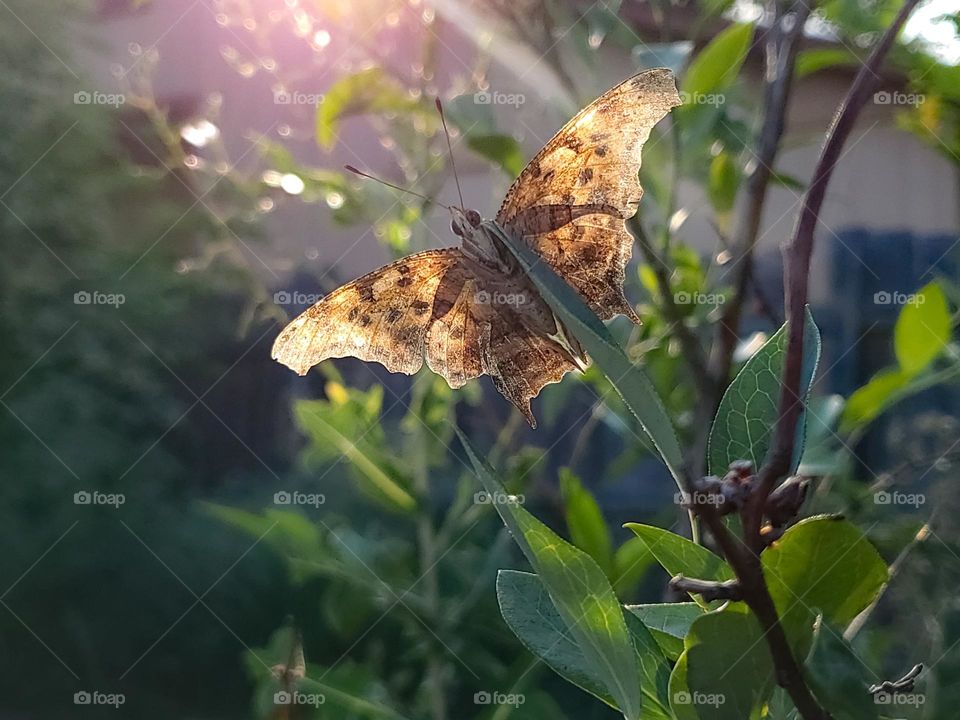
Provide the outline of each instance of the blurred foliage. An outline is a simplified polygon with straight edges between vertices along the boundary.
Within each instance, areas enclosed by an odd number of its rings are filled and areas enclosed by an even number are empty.
[[[91,84],[74,76],[71,46],[90,34],[85,11],[70,3],[56,13],[24,0],[7,0],[25,26],[42,29],[42,43],[13,21],[0,25],[5,71],[0,81],[0,223],[7,253],[0,267],[1,324],[8,346],[1,363],[5,551],[3,709],[33,718],[73,715],[72,692],[84,689],[125,692],[130,717],[488,718],[612,718],[617,713],[543,669],[532,654],[544,639],[570,635],[560,615],[537,627],[519,612],[546,592],[529,574],[500,575],[500,609],[492,592],[499,567],[523,565],[493,513],[495,494],[480,495],[466,458],[449,450],[456,421],[483,447],[506,493],[526,496],[525,530],[551,534],[535,515],[573,541],[563,549],[604,587],[604,605],[631,602],[624,632],[603,642],[641,644],[655,660],[640,691],[668,713],[675,690],[718,679],[709,637],[750,639],[744,619],[727,612],[714,627],[692,603],[661,604],[665,572],[728,577],[709,551],[653,526],[616,527],[628,518],[671,526],[680,514],[636,418],[597,367],[550,390],[539,400],[547,428],[534,438],[475,384],[456,394],[426,372],[409,387],[327,363],[315,399],[293,403],[294,422],[306,445],[255,433],[288,413],[279,371],[262,387],[272,320],[284,316],[262,281],[263,218],[285,203],[306,202],[341,225],[367,229],[396,257],[436,242],[424,223],[437,208],[343,173],[332,157],[345,133],[360,126],[390,155],[390,177],[432,197],[450,185],[446,145],[432,101],[442,95],[457,151],[514,177],[534,147],[502,104],[482,101],[495,71],[518,80],[513,95],[541,86],[557,103],[542,110],[560,122],[610,83],[607,53],[630,56],[638,68],[670,64],[688,103],[647,143],[641,177],[646,193],[636,228],[669,263],[667,288],[686,327],[709,337],[732,290],[718,280],[756,139],[756,101],[741,72],[758,25],[738,22],[708,33],[732,2],[703,1],[688,37],[636,37],[627,3],[473,3],[457,0],[399,6],[392,27],[406,36],[409,56],[396,57],[367,34],[385,18],[378,2],[289,4],[272,19],[268,3],[216,0],[210,6],[226,19],[224,59],[246,78],[269,74],[249,48],[270,49],[273,32],[296,40],[307,53],[270,59],[273,93],[304,92],[334,51],[342,60],[321,104],[282,109],[285,132],[251,137],[250,169],[241,172],[218,136],[193,146],[182,132],[218,122],[221,104],[215,91],[187,118],[156,100],[150,79],[162,57],[137,47],[136,69],[121,81],[128,103],[117,109],[72,101]],[[893,563],[892,582],[849,647],[822,631],[812,642],[810,669],[820,679],[857,658],[888,678],[922,656],[938,663],[925,680],[923,718],[954,717],[960,624],[953,589],[960,580],[954,493],[956,417],[937,412],[897,414],[911,398],[954,382],[957,291],[941,279],[901,313],[891,345],[893,363],[848,400],[829,396],[812,404],[804,465],[821,477],[812,508],[846,512]],[[642,261],[628,279],[643,325],[610,330],[650,377],[684,447],[692,438],[696,392],[656,272]],[[891,64],[925,100],[900,114],[899,122],[953,161],[960,155],[959,72],[916,41],[897,45]],[[816,11],[844,46],[801,52],[798,75],[856,64],[899,5],[835,0]],[[688,181],[704,191],[717,233],[717,250],[704,258],[690,247],[677,188]],[[900,451],[892,468],[862,468],[852,451],[873,433]],[[123,492],[123,511],[74,505],[75,491]],[[469,67],[443,68],[444,41],[475,49]],[[582,654],[561,674],[595,695],[589,663]],[[925,495],[925,504],[891,507],[875,499],[898,488]],[[478,706],[477,693],[523,694],[523,705]],[[276,692],[324,696],[323,705],[278,706]],[[84,292],[124,297],[118,306],[75,303]],[[274,494],[297,492],[317,499],[317,505],[291,508]],[[253,430],[233,426],[236,418],[259,411],[266,419]],[[237,386],[229,380],[245,357],[258,360]],[[775,172],[773,183],[802,190],[803,181]],[[656,2],[652,14],[666,29],[670,6]],[[859,608],[870,601],[835,578]],[[303,677],[291,666],[302,641]],[[850,620],[823,607],[826,624]],[[665,689],[662,669],[675,664]]]

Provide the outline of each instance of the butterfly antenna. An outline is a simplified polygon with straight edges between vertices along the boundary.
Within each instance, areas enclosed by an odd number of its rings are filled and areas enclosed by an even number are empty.
[[[438,96],[435,100],[436,107],[440,117],[444,131],[448,148],[451,166],[453,171],[461,205],[460,206],[462,211],[465,207],[458,176],[455,165],[450,136],[446,123],[441,101]]]
[[[419,197],[428,202],[437,204],[445,208],[449,207],[438,202],[434,199],[412,190],[404,188],[362,171],[351,165],[344,165],[345,169],[360,176],[373,180],[398,191]]]

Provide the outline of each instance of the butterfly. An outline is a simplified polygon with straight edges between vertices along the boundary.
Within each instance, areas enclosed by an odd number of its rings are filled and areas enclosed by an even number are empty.
[[[624,222],[635,214],[642,191],[638,177],[641,149],[652,129],[680,101],[672,72],[664,68],[642,72],[613,87],[579,112],[542,148],[511,185],[494,220],[484,220],[476,210],[450,206],[452,230],[461,246],[421,252],[405,257],[334,290],[287,325],[273,344],[272,357],[301,375],[325,359],[350,356],[384,365],[389,371],[415,375],[426,357],[427,366],[455,389],[482,375],[489,376],[497,390],[536,428],[530,402],[546,384],[559,382],[568,371],[586,368],[589,358],[552,312],[501,238],[504,232],[520,238],[574,288],[603,321],[620,314],[640,322],[623,293],[626,266],[631,256],[633,239]]]

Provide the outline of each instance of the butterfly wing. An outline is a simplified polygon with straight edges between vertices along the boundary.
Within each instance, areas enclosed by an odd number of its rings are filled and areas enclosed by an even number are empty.
[[[557,330],[551,313],[531,287],[524,289],[530,304],[500,304],[489,301],[491,294],[468,268],[459,247],[418,253],[385,266],[335,290],[292,321],[274,342],[272,357],[302,375],[322,360],[350,356],[383,364],[389,371],[414,374],[421,369],[425,355],[429,368],[446,379],[451,388],[460,388],[470,379],[489,374],[496,388],[536,426],[529,403],[547,383],[558,382],[565,373],[578,367],[568,350],[547,335]]]
[[[580,367],[568,349],[551,337],[557,330],[552,313],[530,286],[521,293],[528,301],[521,304],[490,302],[491,294],[475,277],[467,275],[459,293],[447,309],[445,301],[429,330],[427,341],[427,363],[432,370],[446,378],[452,388],[461,387],[468,379],[485,374],[490,376],[496,389],[524,415],[532,427],[537,427],[529,402],[548,384],[559,382],[566,373]]]
[[[414,374],[422,367],[426,334],[431,324],[438,295],[449,272],[463,273],[462,254],[458,247],[418,253],[389,264],[333,291],[288,324],[274,342],[272,357],[301,375],[323,360],[350,356],[383,364],[389,371]]]
[[[625,268],[632,254],[633,239],[624,222],[635,214],[642,191],[638,177],[641,149],[655,124],[680,102],[672,72],[666,69],[645,71],[617,85],[578,113],[551,139],[522,172],[508,192],[496,218],[499,224],[523,235],[532,248],[581,293],[593,311],[605,320],[619,313],[638,320],[623,294]]]

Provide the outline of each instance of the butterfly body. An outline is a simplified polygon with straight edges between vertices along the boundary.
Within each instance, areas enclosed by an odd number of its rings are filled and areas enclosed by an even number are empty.
[[[576,290],[602,320],[622,313],[635,322],[639,319],[622,293],[626,267],[634,242],[625,225],[642,193],[637,177],[641,148],[654,124],[680,102],[670,70],[660,69],[638,74],[608,91],[580,112],[555,135],[516,179],[494,219],[483,220],[477,211],[451,207],[453,231],[461,246],[426,251],[400,259],[337,289],[291,322],[275,341],[272,356],[302,375],[324,359],[349,356],[383,364],[390,372],[417,373],[425,361],[455,389],[482,374],[536,426],[529,402],[547,384],[559,381],[570,370],[582,369],[589,361],[556,317],[502,240],[505,235],[520,238]]]

